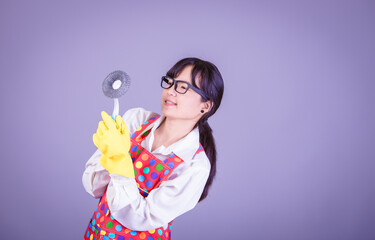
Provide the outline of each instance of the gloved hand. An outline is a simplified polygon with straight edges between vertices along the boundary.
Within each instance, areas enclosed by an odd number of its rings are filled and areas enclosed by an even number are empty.
[[[130,148],[131,144],[130,137],[127,125],[125,123],[119,115],[116,118],[116,122],[106,113],[103,110],[101,113],[103,120],[99,122],[97,132],[93,136],[93,141],[94,143],[102,153],[100,160],[100,164],[112,174],[116,174],[121,175],[127,177],[135,178],[134,172],[133,163],[129,153]]]

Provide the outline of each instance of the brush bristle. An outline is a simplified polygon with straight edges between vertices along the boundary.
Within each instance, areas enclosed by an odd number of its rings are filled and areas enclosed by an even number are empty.
[[[129,89],[131,81],[129,75],[128,75],[123,71],[118,70],[109,74],[104,80],[102,86],[103,92],[107,97],[112,98],[118,98],[125,94],[128,89]],[[120,80],[121,82],[121,86],[117,89],[113,89],[112,85],[116,80]]]

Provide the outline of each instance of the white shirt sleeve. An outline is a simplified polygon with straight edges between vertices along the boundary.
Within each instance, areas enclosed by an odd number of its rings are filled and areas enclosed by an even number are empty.
[[[166,228],[168,223],[180,215],[194,208],[198,202],[202,193],[209,175],[210,167],[209,162],[204,152],[201,152],[189,163],[182,162],[173,172],[169,179],[163,183],[157,188],[151,191],[145,199],[139,192],[135,179],[124,177],[119,175],[111,174],[111,179],[108,186],[107,193],[107,202],[112,215],[115,219],[127,228],[138,231],[144,231],[154,229],[162,226]]]
[[[100,158],[102,154],[99,150],[97,150],[88,161],[85,166],[86,167],[82,178],[83,185],[85,189],[89,194],[95,198],[97,198],[101,197],[104,193],[105,189],[108,184],[110,180],[109,172],[104,168],[100,165]]]
[[[198,202],[203,191],[210,172],[210,163],[205,153],[201,152],[188,162],[182,162],[172,173],[169,179],[164,182],[157,188],[151,191],[147,197],[145,198],[140,194],[135,179],[113,174],[109,175],[108,171],[100,165],[100,158],[101,154],[98,149],[86,164],[86,169],[83,175],[83,184],[87,192],[91,195],[97,198],[102,196],[107,186],[107,202],[112,215],[115,219],[127,228],[138,231],[145,231],[154,229],[162,226],[166,228],[168,223],[180,215],[194,208]],[[123,119],[128,126],[131,135],[143,122],[158,114],[139,108],[129,110],[124,114]]]
[[[100,164],[100,158],[102,154],[98,149],[94,153],[87,162],[85,166],[85,170],[82,179],[83,185],[86,191],[92,196],[98,198],[102,196],[110,180],[109,172],[104,168]],[[122,117],[124,121],[128,126],[130,134],[134,133],[139,126],[148,119],[158,114],[146,110],[142,108],[134,108],[128,110]]]

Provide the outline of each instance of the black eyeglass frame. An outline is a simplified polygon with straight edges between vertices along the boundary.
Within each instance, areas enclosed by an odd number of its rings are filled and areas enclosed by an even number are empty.
[[[194,90],[196,92],[206,101],[208,101],[209,100],[201,90],[193,86],[189,83],[185,81],[181,80],[176,80],[170,77],[166,76],[162,76],[161,81],[161,87],[165,89],[169,89],[170,88],[174,85],[174,87],[175,91],[181,94],[185,94],[189,89],[190,88]],[[188,87],[186,88],[185,92],[181,93],[182,92],[177,91],[177,85],[179,82],[187,84]],[[163,87],[163,82],[165,79],[169,79],[173,80],[173,83],[168,87]]]

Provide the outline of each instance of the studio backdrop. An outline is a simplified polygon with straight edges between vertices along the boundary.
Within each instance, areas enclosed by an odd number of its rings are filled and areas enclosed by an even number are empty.
[[[2,239],[81,239],[99,201],[87,194],[82,184],[82,175],[87,161],[96,150],[92,137],[101,119],[100,111],[112,112],[114,102],[103,95],[101,85],[104,78],[115,69],[128,72],[132,82],[128,91],[120,100],[120,115],[130,108],[139,107],[160,113],[160,78],[179,60],[186,57],[196,57],[215,63],[224,78],[225,88],[222,104],[216,114],[209,119],[216,142],[218,158],[217,175],[207,198],[192,210],[178,217],[172,225],[172,239],[180,240],[195,239],[318,240],[375,240],[374,131],[374,104],[375,6],[372,1],[196,1],[173,1],[169,0],[147,1],[86,1],[24,1],[2,0],[0,4],[0,25],[1,119],[0,123],[1,167],[0,230]]]

